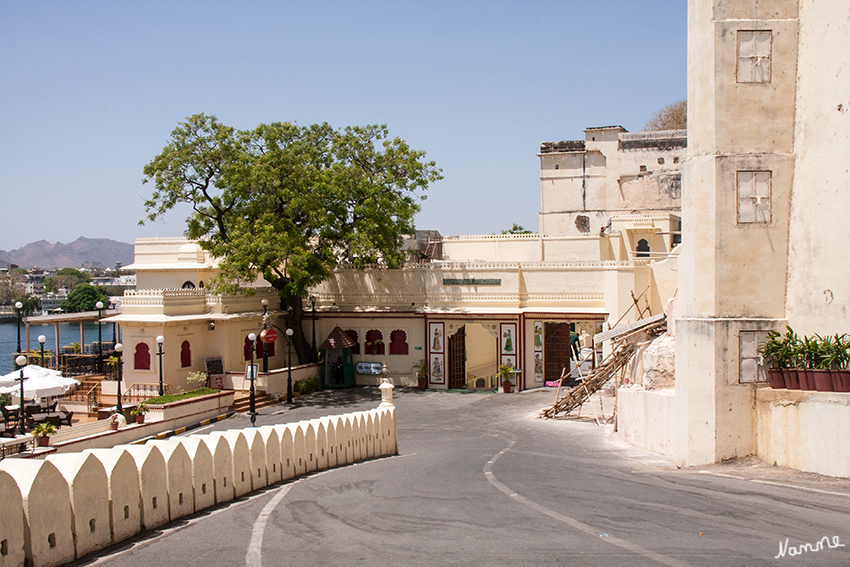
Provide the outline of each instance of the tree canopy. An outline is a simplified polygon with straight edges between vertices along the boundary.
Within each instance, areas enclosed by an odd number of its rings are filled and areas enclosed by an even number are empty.
[[[63,268],[57,271],[55,275],[45,280],[45,287],[47,291],[56,293],[61,288],[72,290],[80,283],[87,283],[91,281],[90,276],[84,272],[71,268]]]
[[[79,283],[73,290],[64,301],[60,305],[61,309],[66,312],[78,312],[91,311],[95,310],[97,301],[102,301],[106,306],[108,303],[108,298],[101,288],[85,283]]]
[[[309,346],[301,330],[302,299],[310,288],[329,278],[334,267],[342,261],[360,266],[379,261],[393,268],[403,263],[402,235],[413,233],[413,218],[429,184],[442,178],[440,169],[400,138],[390,138],[387,127],[375,125],[334,129],[326,123],[302,126],[287,122],[266,123],[242,132],[219,122],[216,117],[197,113],[178,125],[162,152],[144,167],[145,182],[154,182],[153,196],[145,202],[146,221],[154,221],[181,202],[192,206],[185,234],[220,260],[220,274],[210,282],[214,291],[251,293],[243,285],[263,276],[279,293],[282,308],[290,314],[287,324],[295,330],[294,345],[300,362],[308,360]]]
[[[685,99],[671,103],[656,111],[644,127],[645,130],[662,130],[687,129],[687,100]]]
[[[534,233],[530,230],[526,229],[521,225],[516,224],[518,223],[513,223],[511,229],[507,230],[502,230],[500,234],[530,234]]]

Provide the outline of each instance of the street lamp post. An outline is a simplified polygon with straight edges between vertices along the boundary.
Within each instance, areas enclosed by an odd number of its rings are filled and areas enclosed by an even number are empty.
[[[122,343],[116,343],[114,349],[117,354],[117,401],[116,410],[118,414],[123,414],[122,401],[122,389],[121,385],[122,377],[122,355],[124,347]]]
[[[317,299],[315,295],[310,296],[311,304],[312,318],[312,349],[311,362],[317,362],[317,355],[316,332],[316,313],[315,309],[316,299]]]
[[[102,333],[101,322],[102,310],[104,306],[103,302],[99,301],[95,305],[98,312],[98,352],[97,365],[98,373],[101,374],[103,373],[102,355]]]
[[[113,347],[117,344],[116,329],[116,324],[113,320],[112,326],[112,330],[113,340],[112,339]],[[117,304],[117,299],[111,297],[109,301],[110,307],[114,312]]]
[[[44,359],[44,347],[46,340],[46,336],[44,335],[39,335],[38,337],[38,341],[40,344],[40,365],[45,368]]]
[[[22,302],[19,301],[14,304],[16,310],[17,320],[17,352],[20,353],[21,351],[21,327],[22,317],[21,310],[23,306]],[[19,361],[21,357],[20,356],[15,359],[16,369],[20,367]],[[23,365],[26,365],[26,360],[25,358]]]
[[[248,335],[249,342],[250,340],[251,352],[250,365],[248,371],[248,376],[250,381],[249,400],[249,416],[252,426],[254,426],[256,418],[255,399],[255,386],[254,363],[254,353],[256,336],[253,332]]]
[[[156,337],[156,341],[158,345],[158,352],[157,352],[159,367],[159,394],[160,396],[164,395],[163,376],[163,368],[162,363],[163,349],[164,337],[160,335]]]
[[[292,403],[292,396],[293,392],[292,387],[292,375],[291,360],[292,340],[292,336],[294,332],[292,328],[287,328],[285,332],[287,337],[288,353],[288,369],[287,392],[287,403],[290,404]]]
[[[22,355],[18,355],[15,360],[16,364],[20,370],[20,374],[19,378],[20,382],[19,420],[20,426],[20,431],[21,435],[26,435],[26,428],[24,394],[24,367],[27,362],[27,358]]]
[[[263,372],[266,373],[268,372],[268,354],[267,343],[265,339],[265,334],[261,332],[261,341],[263,345]],[[263,332],[265,332],[267,328],[268,314],[267,315],[268,300],[263,298],[262,302],[263,309]]]

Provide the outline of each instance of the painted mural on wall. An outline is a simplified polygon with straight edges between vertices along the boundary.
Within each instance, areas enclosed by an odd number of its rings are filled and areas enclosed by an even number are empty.
[[[444,323],[438,322],[433,322],[429,324],[429,345],[428,343],[430,375],[429,380],[431,384],[445,384],[445,330]]]
[[[500,351],[499,364],[509,366],[512,368],[517,368],[517,327],[516,323],[501,323],[499,332],[500,338]]]
[[[544,339],[543,330],[543,321],[535,321],[533,324],[533,336],[534,358],[534,382],[544,382],[543,357],[543,343]]]

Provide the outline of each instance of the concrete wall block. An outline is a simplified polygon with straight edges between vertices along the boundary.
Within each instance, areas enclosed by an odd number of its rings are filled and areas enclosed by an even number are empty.
[[[227,502],[234,499],[235,495],[233,476],[233,460],[232,451],[229,444],[224,438],[219,435],[191,435],[188,439],[196,439],[205,444],[212,456],[213,462],[214,488],[215,503],[220,503]]]
[[[320,419],[313,419],[309,421],[314,427],[316,434],[316,448],[317,470],[326,470],[328,467],[328,454],[327,433],[324,422]]]
[[[394,455],[398,454],[398,447],[397,430],[395,416],[395,408],[386,408],[378,411],[380,411],[380,424],[385,440],[383,448],[383,455]]]
[[[380,440],[378,436],[375,419],[375,410],[370,410],[362,413],[366,424],[366,443],[367,457],[371,459],[378,455],[380,452]]]
[[[215,505],[215,482],[213,457],[207,445],[197,438],[189,437],[180,437],[173,440],[182,444],[188,455],[192,465],[192,480],[194,507],[196,512]]]
[[[176,440],[153,440],[146,442],[159,448],[166,462],[169,514],[172,521],[178,518],[193,514],[195,510],[193,478],[193,464],[188,452],[183,444]]]
[[[337,436],[338,458],[338,465],[341,466],[354,463],[354,455],[352,441],[352,418],[347,414],[338,417],[338,425],[336,429]]]
[[[144,445],[124,445],[119,447],[127,451],[134,460],[139,477],[142,526],[146,529],[152,529],[169,522],[167,474],[165,460],[159,448],[152,445]]]
[[[317,458],[316,431],[312,423],[308,421],[298,421],[298,427],[302,430],[304,437],[304,441],[306,464],[306,472],[312,472],[317,470],[318,461]]]
[[[327,417],[320,418],[324,425],[326,433],[328,453],[327,452],[328,459],[327,468],[333,468],[339,465],[337,457],[338,453],[338,444],[336,438],[336,426],[338,423],[338,419],[329,416]]]
[[[46,456],[46,461],[52,463],[59,471],[68,485],[72,512],[72,531],[75,543],[75,554],[78,559],[89,553],[110,545],[113,541],[110,525],[108,477],[104,466],[96,456],[90,453],[77,453]]]
[[[295,423],[286,425],[286,427],[290,430],[293,440],[293,453],[294,451],[293,461],[295,468],[295,475],[299,476],[307,473],[307,468],[306,449],[304,435],[304,430]]]
[[[280,453],[281,475],[281,480],[287,480],[296,476],[295,465],[296,465],[295,450],[292,430],[285,425],[277,425],[273,427],[280,437]]]
[[[0,492],[4,504],[0,508],[0,544],[4,553],[0,555],[0,567],[23,567],[26,555],[25,550],[24,527],[25,521],[22,496],[15,480],[8,472],[0,470]]]
[[[113,541],[118,542],[130,537],[141,531],[142,527],[141,518],[139,476],[134,459],[124,450],[120,448],[110,449],[91,449],[84,451],[95,456],[104,467],[107,477],[107,486],[109,502],[110,526]]]
[[[24,515],[24,547],[27,564],[36,567],[49,567],[61,565],[74,560],[74,544],[71,526],[72,519],[69,488],[58,469],[51,463],[46,461],[23,459],[5,459],[0,462],[0,471],[6,471],[14,481],[21,496]]]
[[[232,469],[231,476],[233,483],[234,493],[234,497],[239,497],[252,491],[252,483],[250,455],[250,450],[245,435],[239,430],[231,430],[223,432],[214,432],[210,434],[214,437],[222,437],[228,444],[231,450],[232,456]]]
[[[347,424],[350,429],[350,436],[349,447],[351,454],[351,462],[356,462],[362,460],[361,451],[361,423],[357,413],[344,414]]]
[[[241,430],[246,439],[249,448],[250,462],[250,466],[252,481],[252,490],[257,490],[268,485],[266,450],[265,441],[256,428],[251,427]]]
[[[263,440],[266,452],[266,472],[269,485],[279,483],[282,479],[282,470],[280,444],[280,439],[277,430],[272,426],[264,426],[257,429]]]

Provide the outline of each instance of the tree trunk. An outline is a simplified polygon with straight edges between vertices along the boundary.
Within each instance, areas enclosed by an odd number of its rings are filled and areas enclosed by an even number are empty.
[[[293,348],[298,364],[306,364],[312,362],[312,346],[311,341],[307,337],[303,327],[304,310],[303,309],[303,298],[291,295],[285,290],[279,290],[279,295],[281,303],[281,308],[284,312],[284,316],[285,328],[293,328],[293,333],[292,340]]]

